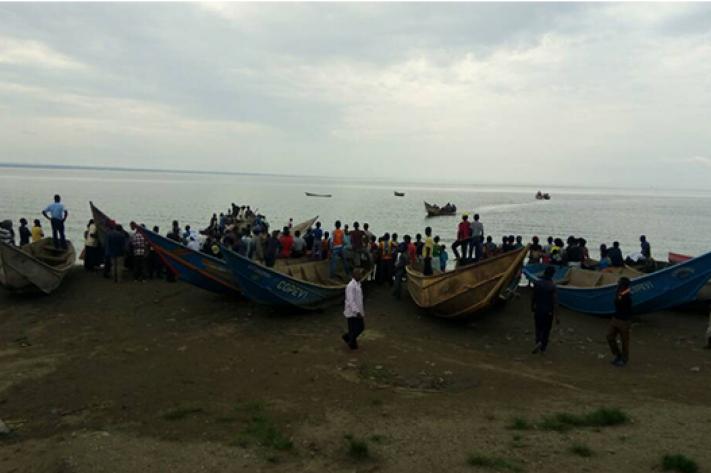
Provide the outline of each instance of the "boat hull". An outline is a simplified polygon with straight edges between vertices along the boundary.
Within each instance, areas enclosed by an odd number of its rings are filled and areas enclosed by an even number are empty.
[[[315,310],[343,301],[345,285],[339,285],[328,287],[295,278],[242,256],[230,250],[223,247],[222,251],[227,265],[243,291],[244,296],[255,302],[266,305],[285,307],[295,307],[308,310]],[[316,262],[312,264],[320,264]]]
[[[49,248],[53,245],[51,237],[39,241],[20,248],[0,242],[0,285],[14,292],[28,292],[39,291],[49,294],[57,289],[73,266],[76,260],[76,252],[71,242],[67,241],[68,249],[57,255],[58,264],[54,265],[47,264],[36,257],[32,254],[57,252]]]
[[[240,295],[241,291],[239,285],[235,281],[229,269],[223,260],[193,250],[179,243],[139,226],[138,230],[142,233],[165,264],[177,275],[179,279],[202,289],[217,293]]]
[[[632,303],[632,311],[639,314],[663,310],[682,305],[693,301],[711,276],[711,252],[701,256],[650,274],[645,274],[631,279]],[[580,312],[603,316],[609,316],[615,313],[614,299],[616,292],[616,283],[595,287],[575,287],[558,284],[558,302],[563,306]],[[546,266],[537,264],[524,267],[523,272],[531,280],[537,280]],[[555,282],[564,282],[573,268],[559,267],[554,276]],[[601,273],[597,271],[590,271],[591,277],[595,277],[594,273]]]
[[[704,302],[711,301],[711,278],[699,291],[697,296],[697,300]],[[686,255],[677,253],[669,252],[668,257],[668,262],[671,264],[676,264],[684,262],[689,260],[693,257]]]
[[[477,313],[493,305],[496,301],[506,297],[516,285],[528,248],[521,248],[477,263],[460,267],[453,271],[427,276],[412,268],[407,268],[407,285],[409,293],[416,304],[436,316],[444,318],[460,318]]]
[[[450,209],[443,208],[424,202],[425,209],[428,217],[443,216],[448,216],[455,215],[457,211],[456,206]]]

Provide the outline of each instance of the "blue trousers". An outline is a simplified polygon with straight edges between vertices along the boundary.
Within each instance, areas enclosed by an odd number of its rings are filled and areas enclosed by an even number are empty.
[[[61,219],[52,218],[51,221],[52,236],[53,242],[54,247],[58,249],[61,245],[61,248],[66,249],[67,245],[65,235],[64,221]]]

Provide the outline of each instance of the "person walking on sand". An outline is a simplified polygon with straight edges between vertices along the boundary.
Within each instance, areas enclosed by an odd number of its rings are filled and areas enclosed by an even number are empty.
[[[630,321],[632,310],[632,302],[630,284],[630,279],[626,277],[621,277],[618,282],[618,286],[615,298],[615,313],[611,318],[607,335],[607,340],[614,358],[611,363],[617,367],[623,367],[628,363],[629,357]],[[618,334],[621,340],[621,351],[617,341]]]
[[[68,211],[61,202],[61,197],[57,193],[54,197],[54,202],[49,205],[42,211],[42,215],[46,218],[50,220],[51,224],[53,244],[55,248],[67,249],[67,245],[65,235],[65,222],[68,216]]]
[[[535,328],[535,345],[532,353],[545,353],[548,345],[550,333],[554,317],[557,325],[560,323],[559,315],[555,312],[556,294],[556,286],[552,279],[555,272],[555,268],[549,265],[545,270],[542,278],[534,283],[531,309],[534,314]]]
[[[363,295],[361,286],[362,270],[355,267],[352,273],[352,278],[345,290],[345,300],[344,315],[347,321],[347,325],[348,331],[341,336],[344,341],[352,350],[358,349],[357,338],[363,332],[365,327],[364,320],[365,315],[363,301]]]

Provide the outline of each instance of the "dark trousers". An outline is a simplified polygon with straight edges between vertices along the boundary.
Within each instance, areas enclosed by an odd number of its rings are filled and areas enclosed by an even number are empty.
[[[135,280],[143,280],[145,276],[145,269],[146,259],[145,255],[133,255],[133,274]]]
[[[552,327],[553,319],[553,313],[534,313],[535,327],[535,338],[536,344],[540,344],[541,351],[545,352],[549,342],[549,338]]]
[[[348,344],[351,348],[357,348],[357,337],[363,332],[365,327],[364,323],[364,319],[361,317],[348,317],[347,320],[348,332],[342,336],[343,338]]]
[[[395,269],[394,280],[393,294],[397,299],[401,299],[401,294],[402,280],[405,273],[405,267]]]
[[[630,322],[618,319],[614,317],[610,320],[609,330],[608,328],[607,339],[612,353],[615,357],[619,357],[626,363],[629,359]],[[618,344],[617,339],[618,334],[621,340],[621,351]]]
[[[475,261],[479,261],[483,255],[483,237],[473,237],[470,242],[469,251],[469,255],[470,259],[473,255]]]
[[[67,249],[67,245],[65,235],[64,221],[60,219],[51,218],[51,226],[53,243],[54,247],[58,249],[60,248]]]
[[[466,259],[467,257],[468,249],[471,239],[466,239],[464,240],[459,240],[455,241],[452,245],[452,249],[456,259],[460,259],[460,255],[456,248],[462,248],[462,253],[461,258]]]
[[[100,260],[101,248],[97,246],[86,246],[85,249],[84,262],[84,266],[86,270],[92,270],[96,268],[100,264]]]

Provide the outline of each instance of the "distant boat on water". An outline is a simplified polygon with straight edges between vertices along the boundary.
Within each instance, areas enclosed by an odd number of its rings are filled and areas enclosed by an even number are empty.
[[[456,214],[457,209],[455,205],[449,203],[442,207],[434,204],[430,204],[425,201],[424,203],[427,214],[428,217],[452,215]]]
[[[538,200],[550,200],[551,197],[549,193],[543,193],[539,190],[535,195],[535,198]]]
[[[394,191],[394,196],[398,197],[402,197],[405,196],[405,193],[403,192]]]
[[[305,195],[311,197],[319,197],[328,198],[332,197],[332,194],[323,194],[315,193],[305,192]]]

